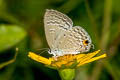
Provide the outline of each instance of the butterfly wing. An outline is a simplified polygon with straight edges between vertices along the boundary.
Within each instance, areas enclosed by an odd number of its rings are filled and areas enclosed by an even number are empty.
[[[55,10],[50,9],[50,10],[47,9],[44,16],[44,24],[46,37],[48,44],[51,49],[55,49],[57,44],[56,44],[59,37],[60,39],[61,35],[69,29],[72,29],[73,23],[71,19],[67,16],[62,13]]]
[[[89,50],[91,46],[91,42],[92,44],[90,36],[88,34],[83,28],[79,26],[76,26],[74,27],[70,30],[66,31],[66,33],[64,33],[60,39],[58,41],[58,45],[57,45],[59,49],[63,51],[63,55],[66,54],[77,54],[79,51],[79,53],[84,52],[90,51]]]

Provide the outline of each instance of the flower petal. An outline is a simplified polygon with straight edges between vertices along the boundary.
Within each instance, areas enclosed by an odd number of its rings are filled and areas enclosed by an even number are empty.
[[[51,64],[52,58],[50,58],[48,59],[36,54],[32,52],[29,52],[28,56],[34,60],[40,62],[44,64],[49,65]]]
[[[106,57],[106,54],[103,54],[103,55],[96,57],[92,58],[89,60],[84,62],[83,64],[92,62],[93,61],[98,60],[98,59]]]
[[[89,63],[96,60],[106,57],[106,53],[103,54],[103,55],[96,57],[90,59],[78,64],[77,67],[78,67],[84,64]]]
[[[96,50],[98,51],[95,51],[91,53],[88,53],[78,62],[82,63],[90,59],[98,53],[100,52],[100,50]]]

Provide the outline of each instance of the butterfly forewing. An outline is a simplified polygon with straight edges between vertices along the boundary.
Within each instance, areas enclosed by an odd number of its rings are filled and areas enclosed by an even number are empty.
[[[51,49],[53,49],[57,48],[57,43],[59,37],[60,40],[61,36],[62,35],[67,31],[67,30],[72,29],[73,23],[71,19],[62,13],[55,10],[50,9],[50,10],[47,9],[44,16],[44,24],[46,37],[48,44],[49,45]]]

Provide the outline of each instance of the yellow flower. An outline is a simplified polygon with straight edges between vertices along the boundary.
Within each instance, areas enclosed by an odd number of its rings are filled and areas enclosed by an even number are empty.
[[[56,58],[52,57],[48,58],[43,57],[32,52],[29,52],[28,56],[34,60],[44,64],[46,65],[57,69],[62,68],[73,68],[81,66],[87,63],[89,63],[93,61],[98,60],[98,59],[106,57],[106,54],[105,53],[97,57],[93,57],[101,51],[99,50],[96,51],[91,53],[84,54],[80,54],[72,55],[72,54],[61,56]]]

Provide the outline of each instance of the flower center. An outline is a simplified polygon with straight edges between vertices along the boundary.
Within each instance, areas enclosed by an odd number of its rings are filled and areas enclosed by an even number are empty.
[[[56,58],[52,58],[56,61],[62,61],[60,60],[65,61],[72,61],[76,58],[75,55],[76,54],[65,54],[67,55],[60,56]]]

